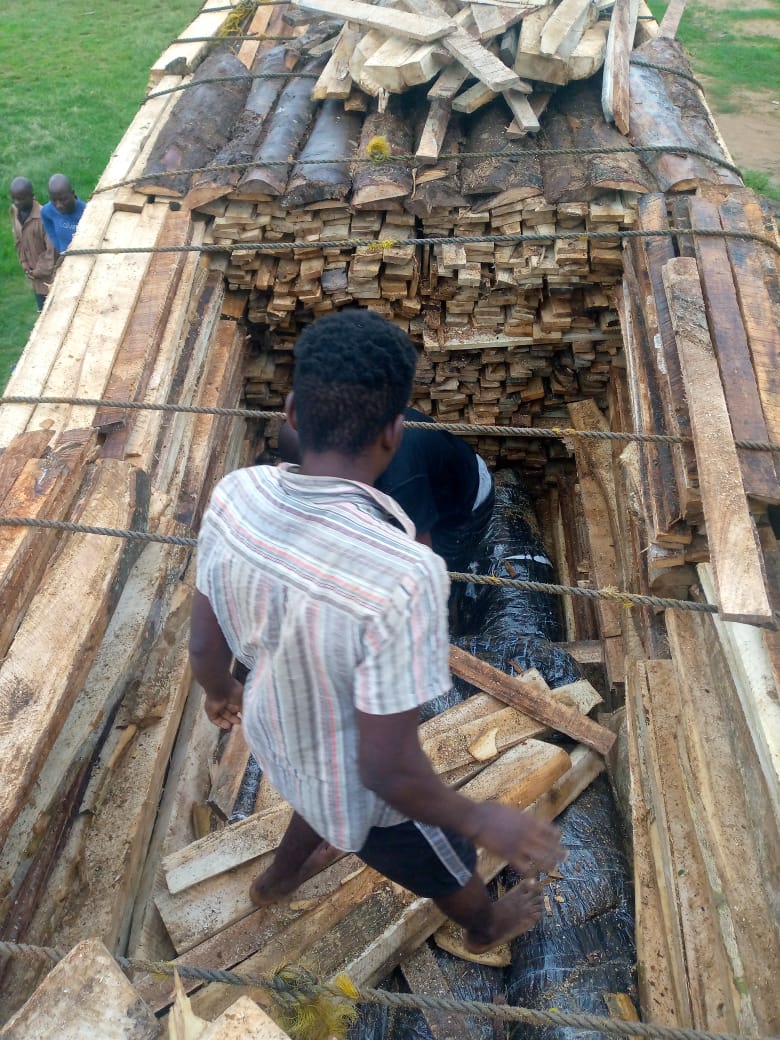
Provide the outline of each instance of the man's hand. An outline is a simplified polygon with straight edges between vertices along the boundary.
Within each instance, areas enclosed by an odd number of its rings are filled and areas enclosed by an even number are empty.
[[[235,725],[241,722],[241,715],[243,687],[237,680],[233,680],[233,688],[225,698],[212,696],[207,693],[205,701],[205,711],[210,721],[221,729],[229,730]]]
[[[566,852],[560,841],[560,831],[558,827],[530,813],[494,802],[475,803],[471,818],[476,828],[469,836],[474,843],[501,857],[522,873],[552,870],[559,863],[565,860]]]

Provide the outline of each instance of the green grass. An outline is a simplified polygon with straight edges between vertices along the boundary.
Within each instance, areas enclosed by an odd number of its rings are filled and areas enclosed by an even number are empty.
[[[115,0],[110,5],[76,0],[56,5],[49,0],[4,0],[0,7],[0,179],[6,203],[9,183],[14,176],[28,176],[33,182],[39,202],[47,201],[46,184],[51,173],[62,172],[69,176],[81,198],[88,198],[109,158],[137,110],[145,92],[149,69],[168,44],[184,29],[200,8],[199,0]],[[26,341],[37,314],[33,294],[19,268],[10,231],[9,219],[0,218],[0,387],[4,384]]]
[[[690,55],[696,72],[707,78],[707,95],[715,111],[734,111],[733,94],[740,89],[777,94],[780,90],[780,0],[769,0],[761,6],[751,5],[728,9],[714,8],[690,0],[683,15],[677,35]],[[668,5],[661,0],[649,0],[649,5],[659,21]],[[756,25],[759,21],[768,28],[767,32],[756,33]]]

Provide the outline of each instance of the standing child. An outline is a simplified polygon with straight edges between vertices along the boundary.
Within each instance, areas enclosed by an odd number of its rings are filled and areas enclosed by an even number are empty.
[[[522,870],[551,868],[562,856],[557,827],[499,803],[476,803],[441,783],[419,745],[418,707],[449,689],[447,611],[448,581],[443,560],[414,539],[414,527],[396,502],[373,487],[399,445],[417,357],[410,341],[396,326],[370,311],[351,311],[325,317],[305,329],[296,344],[293,390],[287,401],[287,418],[300,436],[301,466],[260,466],[231,473],[216,487],[200,533],[190,649],[193,672],[206,691],[206,713],[219,727],[230,728],[241,716],[250,748],[273,784],[296,811],[269,870],[254,880],[251,897],[259,906],[291,892],[309,872],[324,843],[349,852],[418,895],[428,897],[464,928],[467,947],[482,952],[529,929],[541,915],[542,897],[537,883],[528,879],[494,902],[475,871],[475,845],[482,845]],[[243,688],[229,672],[233,654],[249,671]]]

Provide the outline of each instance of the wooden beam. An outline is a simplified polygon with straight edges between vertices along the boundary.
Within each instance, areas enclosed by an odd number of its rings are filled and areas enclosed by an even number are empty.
[[[695,260],[682,257],[668,262],[663,272],[664,282],[686,388],[698,465],[706,527],[719,603],[724,620],[747,622],[776,627],[764,580],[754,528],[746,500],[725,397],[707,325],[706,310]]]
[[[432,42],[455,32],[456,25],[446,14],[442,14],[425,4],[423,13],[414,13],[376,6],[359,0],[292,0],[293,5],[305,10],[312,11],[349,22],[353,22],[384,33],[389,36],[398,36],[423,42]]]
[[[99,1037],[110,1037],[114,1040],[155,1040],[159,1035],[159,1023],[103,944],[98,939],[86,939],[73,948],[63,959],[56,964],[25,1004],[9,1019],[0,1031],[1,1040],[63,1040],[95,1040]]]
[[[732,430],[735,438],[763,442],[771,440],[764,418],[745,327],[741,316],[738,295],[731,269],[726,243],[720,238],[693,236],[704,299],[707,306],[708,325],[717,357]],[[745,493],[761,502],[776,504],[780,501],[780,488],[774,458],[770,453],[740,450],[738,454]],[[695,196],[688,200],[692,227],[704,230],[720,230],[721,225],[716,204]]]
[[[525,673],[523,678],[511,677],[474,657],[458,647],[450,646],[450,669],[457,675],[480,689],[517,708],[541,722],[604,754],[608,752],[615,740],[615,735],[570,707],[557,703],[549,696],[550,689],[535,669]]]
[[[687,0],[670,0],[662,20],[659,27],[658,36],[673,39],[676,35],[678,27],[686,6]]]
[[[607,41],[603,73],[602,92],[602,108],[606,122],[614,122],[620,132],[627,136],[629,132],[629,62],[635,36],[638,13],[638,0],[615,0]]]

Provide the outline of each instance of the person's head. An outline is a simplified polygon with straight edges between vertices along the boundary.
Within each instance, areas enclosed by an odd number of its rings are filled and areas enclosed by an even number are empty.
[[[50,201],[57,211],[65,215],[71,214],[76,209],[76,195],[69,179],[65,175],[57,173],[48,180],[48,192]]]
[[[9,190],[10,196],[13,203],[21,212],[27,212],[31,209],[34,199],[34,195],[32,182],[28,178],[22,177],[16,177],[11,182]]]
[[[391,451],[396,449],[402,430],[402,413],[409,400],[416,363],[416,352],[408,336],[395,325],[372,311],[354,309],[323,317],[304,329],[296,343],[292,393],[288,399],[288,413],[299,434],[301,454],[332,452],[354,459],[384,436]]]

